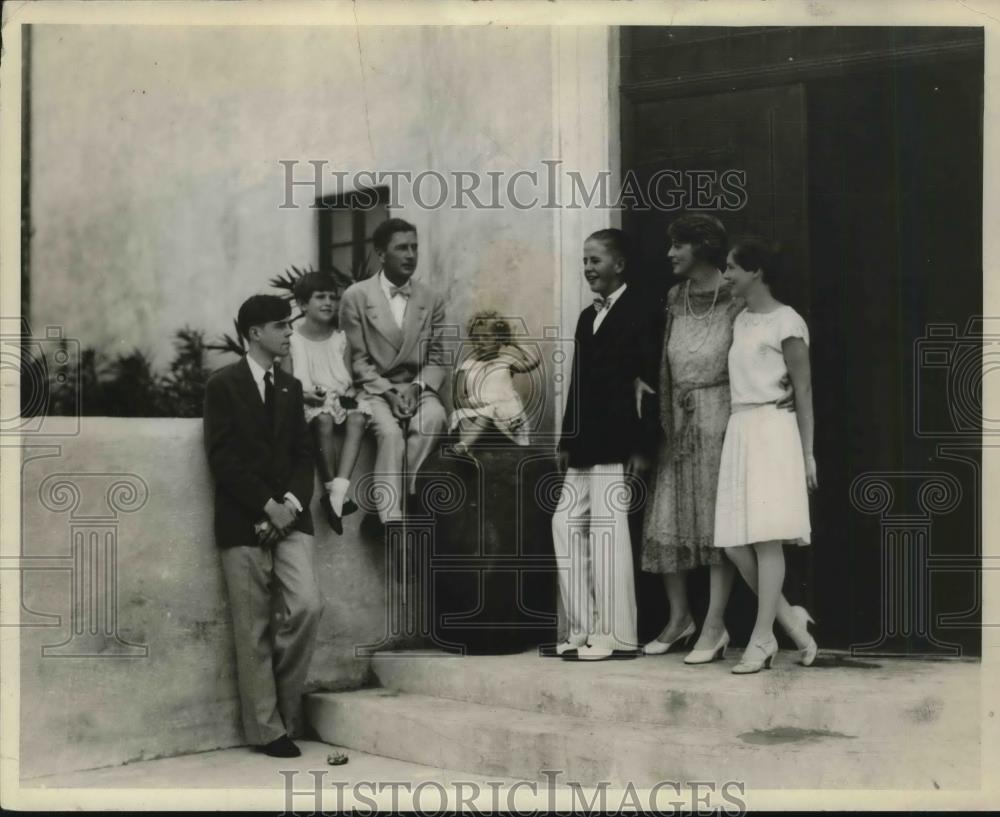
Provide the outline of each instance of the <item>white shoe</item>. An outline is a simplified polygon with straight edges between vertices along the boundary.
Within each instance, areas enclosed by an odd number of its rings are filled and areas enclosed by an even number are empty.
[[[665,642],[657,638],[647,643],[642,650],[645,655],[659,655],[667,653],[674,644],[682,640],[686,645],[695,634],[696,628],[693,619],[680,635],[675,639],[669,642]]]
[[[582,661],[594,661],[610,659],[628,659],[638,657],[642,652],[637,649],[617,649],[601,644],[589,644],[579,649],[577,657]]]
[[[684,663],[689,665],[710,663],[716,660],[725,658],[726,650],[729,644],[730,638],[728,631],[723,630],[723,634],[715,645],[711,649],[692,650],[684,659]]]
[[[555,649],[556,656],[561,656],[572,650],[578,650],[586,646],[586,639],[582,640],[583,641],[568,640],[558,644]]]
[[[770,669],[778,650],[777,640],[772,635],[769,641],[752,641],[746,648],[740,661],[731,671],[735,674],[751,674],[756,673],[763,669]]]
[[[807,667],[812,665],[818,653],[818,645],[808,630],[809,624],[815,624],[815,622],[807,611],[802,606],[792,606],[791,611],[798,620],[799,626],[793,631],[789,631],[789,634],[795,642],[800,652],[799,663]]]
[[[604,660],[612,656],[613,650],[609,647],[601,645],[593,645],[589,644],[580,648],[578,652],[578,660],[585,661]]]

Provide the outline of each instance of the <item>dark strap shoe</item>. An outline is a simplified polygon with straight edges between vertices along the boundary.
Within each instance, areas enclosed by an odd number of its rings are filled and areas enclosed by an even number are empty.
[[[341,517],[334,512],[328,493],[323,493],[320,499],[320,503],[329,524],[332,530],[339,535],[343,535],[343,526]]]

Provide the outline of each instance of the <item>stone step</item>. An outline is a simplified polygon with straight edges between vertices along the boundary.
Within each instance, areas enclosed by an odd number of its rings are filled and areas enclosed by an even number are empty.
[[[343,766],[331,767],[326,761],[333,748],[327,742],[295,739],[303,755],[297,758],[284,758],[279,761],[245,746],[146,760],[87,770],[70,771],[20,779],[21,786],[43,789],[105,788],[124,789],[213,789],[222,786],[233,789],[285,789],[291,772],[295,791],[307,792],[314,787],[312,772],[325,771],[321,778],[329,795],[331,781],[357,782],[379,780],[417,783],[428,779],[446,783],[456,779],[469,779],[468,773],[411,763],[354,750],[348,751],[349,763]],[[296,795],[298,810],[305,812],[310,803],[308,797]],[[335,799],[330,795],[325,805],[332,808]],[[474,782],[485,783],[486,777]]]
[[[306,697],[307,716],[322,740],[366,752],[437,767],[457,769],[476,774],[544,780],[543,771],[558,772],[556,784],[600,785],[651,787],[662,781],[712,781],[720,788],[728,781],[745,784],[746,790],[768,788],[959,788],[978,784],[979,745],[969,740],[912,741],[894,731],[880,737],[859,737],[846,732],[784,728],[751,731],[715,726],[618,723],[490,706],[381,688],[339,693],[316,693]]]
[[[659,724],[670,726],[725,727],[739,732],[757,729],[791,728],[876,736],[907,730],[916,739],[940,734],[978,734],[980,691],[978,662],[941,662],[853,660],[845,656],[821,655],[810,669],[797,665],[795,653],[780,653],[773,669],[749,676],[736,676],[729,671],[738,658],[739,650],[725,661],[696,666],[684,666],[681,655],[646,657],[630,661],[572,662],[540,657],[533,651],[517,655],[456,657],[432,652],[417,654],[380,653],[374,657],[372,667],[382,687],[397,691],[497,707],[601,721]]]

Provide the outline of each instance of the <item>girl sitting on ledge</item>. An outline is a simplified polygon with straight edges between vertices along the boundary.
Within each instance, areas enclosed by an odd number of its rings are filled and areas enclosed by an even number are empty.
[[[342,518],[358,508],[347,496],[351,475],[357,460],[365,430],[370,420],[371,410],[364,395],[358,394],[352,386],[349,352],[346,336],[337,326],[338,291],[336,281],[326,272],[310,272],[303,275],[294,285],[294,294],[303,318],[290,338],[290,354],[286,359],[291,371],[302,383],[306,419],[316,442],[320,474],[325,488],[320,501],[332,530],[339,534],[343,533]],[[342,424],[346,430],[339,463],[335,462],[334,429]]]

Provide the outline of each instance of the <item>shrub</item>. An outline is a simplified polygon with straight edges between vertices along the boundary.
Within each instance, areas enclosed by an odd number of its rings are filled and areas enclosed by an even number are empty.
[[[44,412],[51,416],[67,416],[78,412],[77,395],[81,396],[78,410],[85,416],[155,417],[183,417],[194,418],[202,416],[205,384],[211,372],[205,363],[205,352],[211,350],[240,356],[246,353],[246,346],[237,328],[232,335],[224,334],[212,343],[206,343],[204,331],[185,326],[174,333],[174,356],[165,374],[157,373],[147,353],[138,349],[107,359],[96,348],[88,347],[81,351],[78,370],[72,368],[57,375],[42,352],[26,343],[21,346],[21,416],[34,416]],[[269,280],[269,285],[294,302],[294,285],[301,276],[315,270],[292,266],[282,274]],[[337,282],[341,292],[357,279],[368,262],[366,258],[351,274],[334,268],[329,271]],[[61,340],[55,350],[66,353],[67,343]]]

